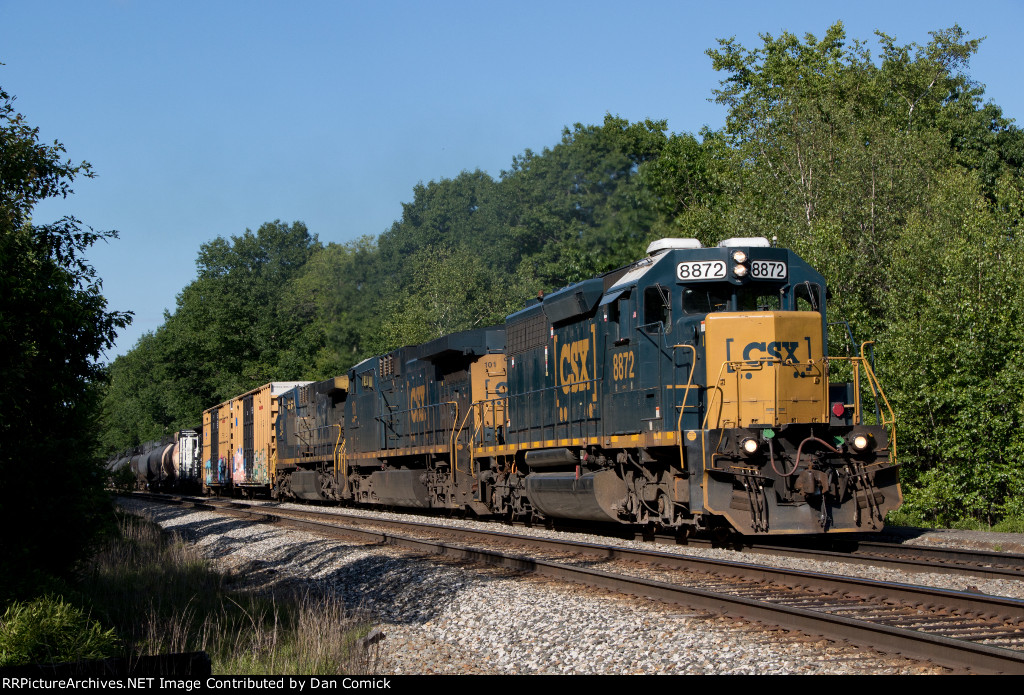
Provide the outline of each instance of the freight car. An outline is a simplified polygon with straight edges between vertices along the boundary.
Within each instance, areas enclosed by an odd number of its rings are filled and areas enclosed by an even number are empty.
[[[248,495],[269,491],[271,462],[277,455],[277,440],[275,434],[279,395],[308,382],[292,381],[288,382],[272,382],[256,388],[204,411],[202,416],[203,448],[203,485],[207,491],[217,494],[228,489]]]
[[[113,477],[128,469],[135,479],[135,488],[141,490],[174,490],[199,491],[202,483],[200,475],[202,450],[199,431],[194,430],[182,430],[162,440],[153,440],[115,455],[108,460],[106,468]]]
[[[573,519],[660,527],[681,532],[716,527],[755,535],[880,530],[885,514],[900,504],[894,418],[862,346],[859,355],[828,355],[827,293],[824,278],[793,252],[773,247],[761,237],[728,239],[709,249],[692,239],[664,239],[651,244],[646,259],[534,300],[500,326],[463,332],[367,359],[340,377],[296,386],[278,396],[277,455],[269,458],[268,481],[273,496],[434,509],[470,510],[482,516]]]

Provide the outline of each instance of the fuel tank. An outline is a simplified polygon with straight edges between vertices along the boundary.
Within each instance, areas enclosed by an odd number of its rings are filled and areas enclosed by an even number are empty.
[[[425,482],[426,473],[422,470],[389,470],[376,472],[370,475],[370,488],[374,496],[373,502],[387,505],[407,507],[430,507],[430,497]]]
[[[575,472],[532,473],[526,477],[526,495],[534,507],[546,516],[606,522],[619,522],[618,508],[625,500],[627,490],[625,484],[613,469],[594,472],[588,472],[578,476]]]

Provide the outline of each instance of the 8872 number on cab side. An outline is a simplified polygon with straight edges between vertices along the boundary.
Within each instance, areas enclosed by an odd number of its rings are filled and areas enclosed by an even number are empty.
[[[706,280],[714,280],[726,278],[727,268],[725,261],[697,261],[683,262],[678,264],[676,270],[676,278],[681,281]]]

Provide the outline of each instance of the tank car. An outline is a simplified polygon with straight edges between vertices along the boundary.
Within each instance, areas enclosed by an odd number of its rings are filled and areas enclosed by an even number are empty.
[[[694,239],[664,239],[651,244],[646,258],[613,272],[568,287],[529,303],[501,326],[460,333],[365,360],[341,377],[301,386],[281,395],[276,434],[281,452],[272,472],[274,495],[311,499],[333,499],[418,508],[470,509],[481,515],[568,519],[654,526],[681,531],[718,527],[752,535],[879,530],[886,513],[900,505],[894,418],[865,353],[853,357],[828,355],[827,291],[823,277],[791,251],[773,247],[763,238],[733,238],[707,249]]]
[[[200,434],[195,430],[182,430],[162,440],[153,440],[115,455],[108,460],[107,469],[112,476],[123,469],[129,469],[135,477],[135,487],[140,490],[199,490],[201,462]]]

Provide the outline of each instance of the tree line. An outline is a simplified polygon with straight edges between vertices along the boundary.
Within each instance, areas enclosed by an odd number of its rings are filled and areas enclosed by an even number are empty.
[[[898,520],[923,524],[1024,521],[1024,388],[1021,384],[1024,286],[1015,273],[1022,265],[1024,135],[966,72],[981,43],[957,27],[934,32],[926,45],[902,44],[880,32],[870,42],[848,38],[838,23],[821,36],[765,35],[754,49],[727,38],[706,53],[722,81],[711,97],[728,109],[723,128],[672,134],[663,119],[633,122],[608,114],[602,123],[567,127],[553,146],[516,155],[497,177],[477,170],[415,186],[399,220],[377,237],[344,230],[355,241],[325,244],[301,222],[272,221],[240,234],[218,236],[198,249],[196,278],[182,289],[162,325],[102,370],[96,360],[131,316],[107,310],[98,280],[82,256],[103,235],[70,218],[45,227],[31,224],[31,207],[44,197],[69,194],[74,176],[91,175],[91,168],[63,161],[60,147],[46,148],[0,92],[0,215],[5,271],[0,299],[4,413],[0,465],[13,481],[27,459],[58,461],[69,500],[76,490],[96,490],[97,470],[88,460],[198,424],[201,410],[270,380],[321,379],[336,375],[367,356],[465,328],[497,323],[531,297],[639,259],[651,239],[694,236],[708,246],[730,236],[765,236],[799,253],[826,276],[831,290],[832,320],[848,320],[859,339],[876,339],[876,370],[896,410],[906,504]],[[0,512],[5,521],[47,513],[28,502],[3,501]],[[80,525],[68,524],[64,541],[80,544]],[[62,534],[39,535],[37,550]],[[19,441],[47,444],[29,451]]]

